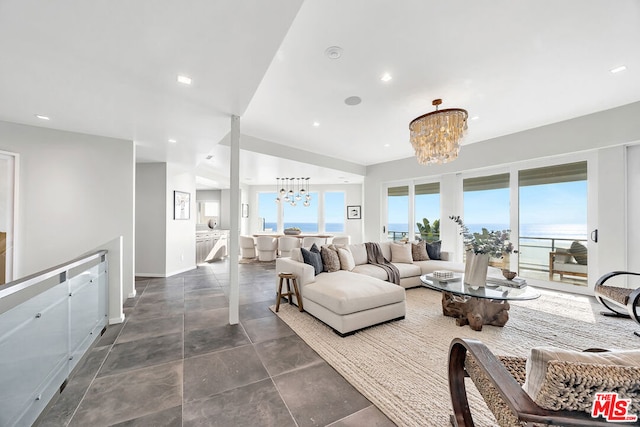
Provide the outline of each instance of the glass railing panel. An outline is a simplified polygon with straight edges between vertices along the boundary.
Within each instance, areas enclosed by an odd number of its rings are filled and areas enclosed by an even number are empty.
[[[68,353],[68,297],[67,284],[63,283],[0,315],[0,322],[3,326],[0,341],[0,411],[0,426],[11,426],[35,403],[51,397],[40,395],[47,384],[57,377],[65,378]]]
[[[106,251],[100,251],[10,283],[0,287],[0,426],[20,426],[33,424],[90,346],[100,336],[100,332],[107,323],[108,297]]]

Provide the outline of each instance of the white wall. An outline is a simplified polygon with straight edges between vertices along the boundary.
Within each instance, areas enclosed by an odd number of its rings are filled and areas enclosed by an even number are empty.
[[[640,272],[640,184],[640,145],[635,145],[627,148],[627,187],[625,192],[628,198],[626,223],[628,232],[627,235],[627,251],[630,256],[627,259],[626,271]],[[626,268],[615,268],[624,270]]]
[[[136,169],[136,276],[164,277],[166,273],[166,241],[167,235],[166,226],[167,204],[166,206],[167,170],[166,163],[137,163]]]
[[[595,156],[598,174],[598,224],[593,224],[600,229],[599,258],[596,275],[621,267],[612,267],[621,256],[621,247],[625,247],[626,229],[620,226],[620,212],[626,211],[626,204],[624,176],[625,162],[620,150],[610,148],[640,141],[640,102],[606,111],[497,138],[480,143],[462,146],[458,160],[442,165],[419,165],[414,157],[367,167],[364,191],[365,205],[364,210],[369,215],[365,224],[365,240],[380,239],[383,214],[383,193],[380,187],[391,181],[433,177],[442,179],[441,201],[444,217],[450,215],[444,207],[456,207],[456,200],[446,200],[457,195],[451,193],[455,175],[464,171],[488,169],[510,164],[592,150],[596,150]],[[445,242],[451,237],[451,231],[444,228],[445,222],[441,228],[443,232],[443,250],[456,246]],[[635,248],[626,256],[636,259],[640,258],[639,248]]]
[[[126,297],[134,292],[134,223],[135,147],[133,141],[129,141],[54,130],[0,121],[0,149],[20,154],[19,189],[16,251],[15,278],[19,278],[65,262],[102,246],[123,236],[122,296]]]
[[[196,268],[195,232],[197,219],[196,208],[195,174],[193,170],[187,169],[170,163],[167,164],[166,197],[167,214],[166,219],[166,275],[170,276]],[[190,192],[190,220],[174,220],[174,191]]]
[[[345,192],[345,209],[344,213],[345,229],[345,233],[334,233],[337,235],[350,235],[352,243],[359,243],[363,242],[363,227],[369,213],[364,209],[363,202],[363,186],[360,184],[337,184],[333,185],[311,185],[311,192],[317,192],[321,194],[322,192],[341,191]],[[259,216],[257,208],[258,204],[258,193],[263,192],[274,192],[274,185],[270,186],[251,186],[248,191],[249,209],[248,234],[253,234],[259,232],[258,223]],[[361,205],[362,220],[348,220],[346,217],[346,206]],[[323,207],[322,202],[320,202],[320,211]],[[306,209],[300,205],[299,209]],[[319,213],[319,218],[322,214],[323,213]]]

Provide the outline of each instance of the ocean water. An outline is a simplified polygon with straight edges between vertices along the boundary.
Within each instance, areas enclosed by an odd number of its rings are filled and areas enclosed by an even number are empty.
[[[522,224],[520,231],[521,239],[528,237],[532,238],[580,240],[586,239],[588,234],[586,224]],[[509,229],[507,224],[486,223],[482,224],[466,224],[471,232],[481,232],[483,228],[490,230],[505,230]],[[389,224],[389,232],[408,232],[408,224],[394,223],[396,224]]]

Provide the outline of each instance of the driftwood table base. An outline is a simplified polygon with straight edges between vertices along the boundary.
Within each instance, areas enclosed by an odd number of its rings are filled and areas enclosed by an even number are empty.
[[[448,292],[442,292],[442,300],[443,314],[446,316],[455,317],[457,326],[463,326],[468,324],[473,330],[480,331],[483,325],[505,326],[509,318],[508,311],[510,307],[509,303],[506,301],[486,299],[466,296],[458,296]]]

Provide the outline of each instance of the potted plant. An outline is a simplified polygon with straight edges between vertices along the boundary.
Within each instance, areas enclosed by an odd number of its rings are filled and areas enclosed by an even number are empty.
[[[513,252],[514,246],[509,240],[510,234],[510,230],[489,230],[485,228],[482,229],[482,233],[471,233],[468,228],[464,223],[460,216],[450,216],[449,218],[458,224],[464,242],[466,254],[465,267],[465,283],[475,286],[485,286],[490,256],[500,258]]]

